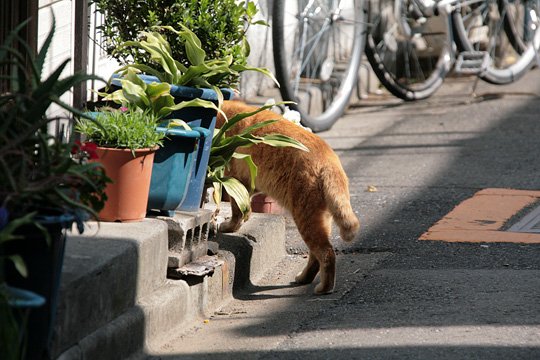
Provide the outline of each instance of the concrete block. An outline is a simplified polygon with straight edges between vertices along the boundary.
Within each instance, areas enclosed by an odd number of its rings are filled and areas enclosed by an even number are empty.
[[[198,316],[192,295],[192,290],[188,284],[182,280],[168,280],[166,284],[160,289],[144,299],[138,304],[144,315],[145,320],[144,333],[145,342],[151,349],[151,344],[173,335],[173,330],[181,324],[186,324]]]
[[[235,267],[235,257],[231,252],[219,250],[218,253],[218,257],[223,260],[222,265],[216,269],[213,275],[209,277],[208,292],[208,307],[205,311],[208,313],[213,311],[231,299],[233,295],[233,291]]]
[[[203,209],[196,212],[176,212],[173,217],[162,216],[156,217],[168,224],[169,232],[169,237],[168,246],[169,252],[168,263],[168,267],[173,268],[178,268],[202,256],[206,255],[208,249],[207,245],[210,223],[212,220],[212,211]]]
[[[168,339],[172,339],[182,332],[197,319],[209,317],[215,309],[232,298],[232,288],[233,276],[230,271],[234,268],[234,257],[231,253],[220,251],[218,256],[220,260],[220,264],[212,274],[202,277],[193,277],[186,280],[168,280],[166,285],[161,289],[142,301],[139,305],[145,316],[145,350],[150,352]]]

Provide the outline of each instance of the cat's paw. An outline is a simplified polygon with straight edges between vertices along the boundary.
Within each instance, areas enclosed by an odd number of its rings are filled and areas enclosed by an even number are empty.
[[[294,282],[301,285],[308,284],[312,283],[314,278],[309,277],[302,271],[296,275]]]
[[[317,295],[325,295],[333,293],[334,289],[334,287],[332,286],[325,286],[324,284],[320,283],[315,287],[314,292],[314,294]]]
[[[232,233],[238,231],[240,227],[240,224],[237,224],[230,221],[228,221],[220,224],[218,228],[218,231],[222,233]]]

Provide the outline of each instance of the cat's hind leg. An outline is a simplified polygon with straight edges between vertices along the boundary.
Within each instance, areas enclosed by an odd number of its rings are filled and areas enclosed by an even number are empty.
[[[306,266],[295,278],[295,282],[298,284],[307,284],[312,283],[319,271],[319,263],[315,256],[314,256],[312,252],[309,252],[308,262]]]
[[[306,212],[301,210],[294,213],[293,215],[299,231],[310,252],[307,265],[301,273],[297,275],[296,282],[305,284],[312,282],[318,271],[320,276],[320,282],[315,288],[314,293],[319,295],[333,292],[335,281],[335,266],[336,264],[335,253],[330,242],[331,226],[331,217],[327,210],[315,210],[315,212]]]

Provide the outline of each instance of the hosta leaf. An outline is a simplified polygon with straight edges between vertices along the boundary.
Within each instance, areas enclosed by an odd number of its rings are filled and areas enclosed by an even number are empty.
[[[168,95],[172,97],[170,94],[170,85],[167,83],[161,83],[153,82],[151,83],[146,85],[146,92],[151,102],[158,98],[165,95]]]
[[[192,130],[192,129],[185,121],[178,119],[173,119],[169,121],[168,126],[169,127],[181,127],[186,130]]]
[[[218,208],[220,204],[222,199],[222,186],[220,182],[216,181],[215,181],[211,184],[213,184],[213,189],[214,189],[213,193],[213,197],[214,201],[218,206]]]
[[[309,149],[304,145],[298,141],[290,137],[280,134],[269,134],[262,137],[262,143],[272,146],[277,147],[292,147],[304,151],[309,152]]]
[[[232,69],[239,72],[246,71],[255,71],[263,74],[268,77],[279,87],[281,86],[273,74],[269,69],[265,68],[257,68],[239,64],[235,64],[231,66],[231,70]]]
[[[201,42],[195,34],[188,28],[184,25],[180,24],[183,30],[179,34],[184,38],[185,42],[186,54],[190,63],[194,65],[199,65],[203,63],[205,59],[206,55],[205,51],[202,48]]]
[[[245,136],[235,135],[228,138],[219,144],[214,144],[211,149],[211,156],[223,156],[226,158],[230,158],[234,153],[238,147],[245,147],[253,145],[262,141],[257,139],[252,136]]]
[[[147,65],[141,64],[131,64],[120,68],[115,72],[121,74],[126,72],[129,69],[136,69],[148,75],[156,76],[160,81],[164,81],[166,80],[163,76],[162,72],[155,69]]]
[[[123,79],[121,80],[122,86],[122,93],[127,101],[134,104],[143,110],[151,106],[150,101],[147,96],[144,89],[140,86],[128,80]]]
[[[224,124],[219,131],[214,137],[213,142],[215,144],[219,143],[223,135],[237,123],[242,120],[248,117],[256,114],[263,111],[268,109],[278,104],[270,104],[261,107],[251,112],[239,113],[234,116],[226,122]],[[288,101],[283,103],[289,103]]]
[[[245,135],[246,134],[251,134],[256,130],[276,122],[279,120],[275,119],[273,120],[266,120],[262,122],[258,123],[256,123],[244,129],[241,134]]]
[[[209,101],[197,98],[198,99],[193,99],[188,101],[184,101],[179,103],[172,106],[165,107],[161,109],[158,115],[162,117],[166,116],[172,112],[183,108],[192,107],[197,107],[210,108],[220,112],[225,116],[222,110],[217,107],[214,103]]]
[[[164,117],[163,116],[159,115],[162,109],[167,108],[168,108],[175,105],[173,96],[168,93],[160,96],[152,101],[152,112],[160,117]]]
[[[187,70],[178,80],[175,84],[180,85],[192,86],[192,80],[203,76],[201,75],[203,74],[211,70],[211,69],[208,65],[203,63],[198,65],[190,66]]]
[[[106,101],[112,101],[118,104],[122,104],[124,105],[126,101],[126,99],[123,94],[123,91],[120,89],[121,90],[117,90],[112,93],[106,93],[98,92],[98,95],[102,96]]]
[[[249,193],[244,185],[238,180],[234,178],[230,177],[224,177],[221,182],[227,193],[229,195],[234,199],[244,217],[245,218],[249,213],[251,208],[250,203],[250,197]]]
[[[137,74],[137,73],[134,68],[128,68],[123,78],[123,80],[127,80],[140,87],[144,90],[145,90],[147,85],[146,84]]]
[[[251,156],[247,154],[235,153],[234,152],[233,157],[233,158],[238,159],[246,161],[245,162],[248,167],[250,174],[250,190],[251,192],[255,190],[255,180],[257,176],[258,169]]]

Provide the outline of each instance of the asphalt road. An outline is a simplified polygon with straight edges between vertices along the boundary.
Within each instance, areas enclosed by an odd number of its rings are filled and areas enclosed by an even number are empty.
[[[352,244],[343,244],[335,234],[334,243],[338,252],[338,283],[334,294],[321,297],[311,296],[312,286],[295,287],[288,284],[304,264],[306,249],[292,223],[288,228],[287,249],[290,255],[256,287],[239,296],[209,319],[180,335],[159,349],[163,359],[540,359],[540,245],[450,243],[418,241],[419,236],[462,201],[484,188],[540,189],[540,70],[534,70],[524,79],[510,86],[495,87],[480,83],[475,97],[471,93],[473,79],[450,79],[434,97],[425,101],[405,104],[390,97],[370,99],[355,104],[331,131],[320,134],[338,153],[350,178],[352,203],[363,225],[360,237]]]

